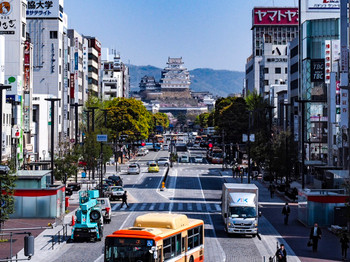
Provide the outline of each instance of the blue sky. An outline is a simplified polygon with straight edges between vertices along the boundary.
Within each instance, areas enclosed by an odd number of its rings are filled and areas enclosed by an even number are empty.
[[[103,47],[119,50],[123,62],[138,65],[152,65],[163,68],[166,63],[168,57],[182,57],[188,69],[203,68],[224,69],[240,71],[244,71],[244,67],[247,57],[251,55],[251,11],[254,6],[297,6],[298,0],[152,0],[65,0],[64,9],[68,16],[69,28],[76,29],[80,34],[95,36],[101,41]]]

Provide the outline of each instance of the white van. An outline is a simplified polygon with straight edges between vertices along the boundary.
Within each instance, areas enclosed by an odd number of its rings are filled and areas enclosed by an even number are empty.
[[[189,163],[189,157],[186,155],[182,155],[180,159],[180,162],[183,163]]]

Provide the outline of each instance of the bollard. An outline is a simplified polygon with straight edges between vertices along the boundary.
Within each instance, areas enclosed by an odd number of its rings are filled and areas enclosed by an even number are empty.
[[[165,187],[165,182],[164,181],[162,182],[161,191],[164,191]]]

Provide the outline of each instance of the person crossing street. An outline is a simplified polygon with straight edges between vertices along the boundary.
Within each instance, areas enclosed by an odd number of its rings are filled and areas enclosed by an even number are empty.
[[[284,215],[284,224],[287,225],[288,225],[288,220],[290,212],[290,208],[288,204],[289,203],[285,203],[285,205],[282,210],[282,214]]]
[[[121,209],[124,205],[125,202],[126,205],[128,209],[129,207],[129,206],[127,202],[127,191],[124,191],[124,194],[122,196],[122,203],[120,207]]]

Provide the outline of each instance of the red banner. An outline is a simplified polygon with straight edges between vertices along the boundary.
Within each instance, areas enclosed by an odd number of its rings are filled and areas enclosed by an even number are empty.
[[[74,94],[75,80],[75,76],[74,74],[70,74],[70,98],[74,99]]]

